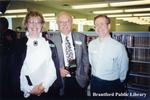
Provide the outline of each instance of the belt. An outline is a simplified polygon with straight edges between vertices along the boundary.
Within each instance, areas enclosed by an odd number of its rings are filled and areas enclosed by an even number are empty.
[[[110,80],[105,80],[100,78],[93,75],[92,76],[93,78],[99,81],[112,82],[120,82],[120,79]]]

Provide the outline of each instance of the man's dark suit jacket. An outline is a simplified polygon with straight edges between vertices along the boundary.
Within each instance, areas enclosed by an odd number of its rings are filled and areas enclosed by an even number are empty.
[[[75,76],[78,83],[82,88],[85,88],[87,85],[87,83],[89,79],[88,75],[89,69],[89,64],[88,55],[86,41],[86,37],[85,35],[81,33],[76,33],[78,32],[74,33],[72,31],[71,35],[72,34],[73,43],[75,50],[76,63],[77,65],[76,76]],[[58,31],[58,33],[47,33],[49,34],[48,38],[53,41],[57,48],[59,60],[60,62],[60,67],[64,67],[64,56],[62,46],[62,40],[61,35]]]

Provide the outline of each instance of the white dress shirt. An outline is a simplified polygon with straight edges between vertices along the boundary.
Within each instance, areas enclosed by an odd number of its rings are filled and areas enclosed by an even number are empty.
[[[92,69],[92,75],[93,75],[101,79],[108,80],[108,81],[112,81],[118,79],[121,81],[125,80],[128,68],[128,60],[127,53],[125,49],[124,45],[115,40],[110,37],[108,37],[102,41],[99,37],[98,38],[90,42],[88,47],[89,55],[89,59]]]
[[[61,32],[62,41],[62,45],[64,57],[65,66],[68,66],[69,64],[67,60],[66,54],[66,50],[64,49],[66,49],[65,45],[66,37],[66,35],[63,35]],[[71,33],[70,32],[67,36],[68,36],[69,41],[71,45],[71,47],[73,54],[73,59],[75,59],[75,52],[74,48],[73,41]]]
[[[56,79],[57,78],[56,74],[56,70],[54,64],[54,63],[51,57],[51,49],[50,49],[48,41],[46,41],[40,34],[40,37],[38,38],[30,38],[28,35],[28,40],[26,44],[27,46],[27,50],[26,55],[21,71],[20,77],[20,81],[21,87],[20,85],[21,91],[25,92],[24,93],[24,97],[26,98],[30,96],[30,93],[34,86],[38,84],[36,84],[32,84],[32,86],[28,85],[28,84],[27,80],[25,76],[28,75],[33,75],[33,73],[38,73],[37,71],[41,72],[37,69],[41,69],[45,68],[46,70],[43,74],[42,78],[40,75],[39,77],[33,76],[37,78],[33,80],[36,80],[40,82],[41,83],[37,83],[39,84],[42,83],[42,85],[44,88],[44,92],[48,92],[49,87],[51,86]],[[37,41],[37,45],[34,45],[34,41]],[[32,80],[31,81],[32,83]]]

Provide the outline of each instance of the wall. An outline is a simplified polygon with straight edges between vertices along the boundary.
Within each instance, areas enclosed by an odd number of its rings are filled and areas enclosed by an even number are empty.
[[[13,18],[12,20],[12,24],[13,28],[12,26],[13,30],[15,30],[15,28],[19,26],[22,27],[23,27],[23,23],[22,25],[23,21],[22,23],[23,19],[24,18]]]

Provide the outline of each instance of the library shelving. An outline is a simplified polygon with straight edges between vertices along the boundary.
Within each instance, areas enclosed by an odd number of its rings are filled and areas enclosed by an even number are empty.
[[[130,90],[136,90],[134,91],[149,93],[150,89],[150,32],[113,32],[112,35],[112,37],[125,45],[127,49],[129,58],[129,71],[127,79],[127,88]]]

